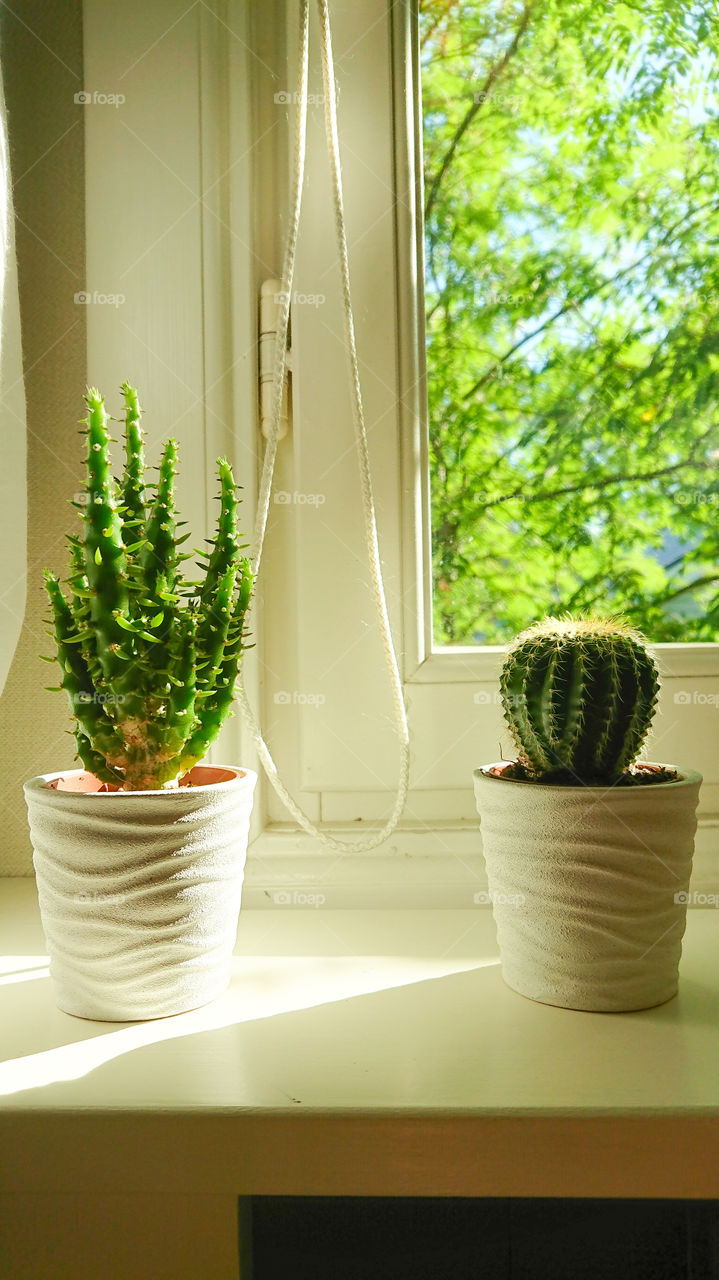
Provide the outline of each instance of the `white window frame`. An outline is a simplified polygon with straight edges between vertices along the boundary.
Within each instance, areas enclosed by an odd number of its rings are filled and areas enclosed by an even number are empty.
[[[85,0],[86,89],[115,93],[127,85],[128,118],[154,120],[151,144],[122,128],[108,147],[106,107],[87,108],[87,290],[113,292],[148,237],[146,209],[158,213],[171,254],[154,254],[151,267],[135,280],[119,325],[108,308],[88,307],[88,376],[111,396],[125,375],[152,385],[147,421],[155,441],[173,430],[179,440],[186,481],[179,498],[198,538],[214,515],[214,457],[227,451],[244,486],[244,528],[250,532],[261,451],[257,409],[256,304],[262,280],[279,274],[288,195],[292,112],[275,101],[276,92],[295,89],[298,0],[215,0],[188,8],[181,0],[163,0],[162,7],[130,0],[120,10],[103,0]],[[339,858],[296,830],[270,789],[262,785],[255,810],[248,881],[250,902],[265,905],[274,888],[322,882],[336,906],[344,902],[463,904],[483,880],[471,769],[511,750],[496,697],[501,648],[434,650],[431,642],[428,467],[423,355],[422,247],[418,227],[420,152],[414,0],[332,0],[341,142],[356,322],[390,615],[401,662],[413,741],[412,787],[405,817],[397,834],[370,858]],[[348,838],[387,817],[398,770],[390,694],[374,627],[364,552],[341,330],[321,108],[311,108],[307,176],[296,288],[308,294],[327,288],[324,307],[292,306],[292,429],[279,450],[275,488],[294,496],[326,487],[325,506],[273,505],[253,623],[257,647],[246,656],[244,679],[281,772],[312,819]],[[719,817],[718,709],[704,702],[673,713],[673,695],[686,685],[703,697],[719,688],[719,645],[658,645],[655,650],[666,675],[662,699],[662,758],[701,768],[706,778],[701,805],[708,852]],[[256,767],[256,757],[238,716],[225,727],[211,758]],[[149,144],[157,159],[142,176],[148,191],[117,208],[117,166],[127,176]],[[179,111],[156,112],[174,75],[184,77]],[[152,358],[138,359],[138,325],[154,335]],[[310,91],[321,90],[315,13]],[[190,167],[178,177],[167,157],[174,154]],[[302,702],[309,691],[324,694],[322,707]],[[150,46],[131,73],[125,71],[139,50]],[[189,210],[188,188],[203,195]],[[277,703],[277,694],[290,690],[292,703]],[[162,33],[152,46],[153,21]]]
[[[404,524],[409,572],[414,563],[415,591],[405,615],[405,631],[409,659],[407,681],[438,683],[498,680],[504,646],[434,646],[432,631],[431,549],[428,435],[424,348],[422,341],[424,322],[424,260],[422,236],[422,148],[421,79],[417,33],[418,0],[388,0],[392,11],[395,90],[395,137],[398,209],[397,273],[400,343],[406,411],[402,438],[408,469],[413,458],[420,458],[420,478],[405,487]],[[694,644],[662,643],[652,647],[663,673],[679,677],[711,676],[719,680],[719,643]]]

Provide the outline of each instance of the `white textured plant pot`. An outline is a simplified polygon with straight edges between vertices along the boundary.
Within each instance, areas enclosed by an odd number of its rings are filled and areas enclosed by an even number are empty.
[[[78,786],[91,776],[81,769],[37,776],[24,784],[29,817],[42,922],[50,957],[50,971],[59,1008],[71,1014],[97,1020],[124,1021],[163,1017],[203,1006],[228,986],[239,912],[256,773],[238,768],[198,765],[188,775],[196,785],[158,791],[89,793],[48,787],[59,779]]]
[[[680,769],[678,781],[623,787],[552,786],[504,779],[475,770],[474,783],[491,902],[496,926],[504,980],[516,991],[539,1002],[580,1010],[616,1012],[647,1008],[664,1003],[676,993],[696,827],[696,814],[701,774]]]

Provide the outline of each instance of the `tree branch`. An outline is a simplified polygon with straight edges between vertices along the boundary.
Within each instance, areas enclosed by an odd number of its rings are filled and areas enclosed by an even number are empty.
[[[532,4],[526,4],[518,28],[510,45],[500,60],[489,70],[482,89],[474,95],[472,103],[459,125],[454,135],[431,184],[425,205],[425,222],[427,221],[435,202],[442,182],[451,165],[460,142],[465,133],[486,101],[491,88],[515,55],[528,26],[532,10]]]
[[[710,464],[696,462],[693,455],[698,447],[711,433],[714,428],[709,428],[696,441],[688,458],[680,462],[648,472],[638,473],[622,473],[586,480],[578,484],[563,486],[554,490],[536,493],[526,498],[522,489],[517,489],[511,494],[503,495],[482,504],[484,510],[500,505],[517,498],[524,498],[525,502],[551,501],[563,496],[588,490],[600,490],[618,483],[633,483],[649,480],[676,473],[691,466],[707,469]]]
[[[591,298],[595,297],[605,289],[633,271],[656,252],[659,247],[667,242],[687,218],[695,215],[716,202],[712,200],[684,213],[681,218],[669,227],[656,245],[651,245],[637,261],[620,270],[613,276],[585,293],[578,299],[567,302],[538,327],[526,334],[509,348],[475,383],[461,398],[468,400],[494,377],[496,368],[502,365],[525,344],[540,334],[571,309],[577,309]]]
[[[692,582],[675,590],[670,593],[656,599],[652,600],[652,604],[660,606],[684,594],[692,591],[701,586],[710,584],[719,581],[719,574],[709,574],[696,579]]]

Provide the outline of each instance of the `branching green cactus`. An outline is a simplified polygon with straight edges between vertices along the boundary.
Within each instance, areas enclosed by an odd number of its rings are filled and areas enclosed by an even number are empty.
[[[560,779],[575,784],[610,784],[625,774],[636,760],[653,718],[659,686],[657,669],[641,634],[619,621],[549,617],[520,634],[507,653],[499,682],[504,714],[520,753],[518,762],[531,777]]]
[[[45,574],[62,683],[77,723],[74,733],[82,765],[103,781],[127,791],[168,788],[205,755],[230,710],[245,639],[245,620],[254,583],[249,561],[242,553],[237,534],[237,494],[231,469],[226,459],[218,459],[221,507],[216,534],[201,582],[185,582],[180,564],[192,557],[177,550],[189,535],[178,537],[174,493],[178,446],[171,438],[165,445],[153,494],[147,494],[141,414],[136,391],[124,382],[126,462],[121,482],[111,476],[107,419],[103,399],[95,388],[88,391],[86,491],[77,506],[83,521],[83,536],[69,536],[70,554],[69,599],[54,574]]]

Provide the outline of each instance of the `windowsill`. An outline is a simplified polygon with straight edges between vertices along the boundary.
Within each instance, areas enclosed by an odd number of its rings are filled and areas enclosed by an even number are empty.
[[[690,910],[679,997],[658,1009],[621,1015],[575,1013],[536,1004],[513,993],[502,983],[490,910],[342,910],[282,908],[242,913],[231,988],[206,1009],[150,1023],[105,1024],[72,1018],[54,1007],[33,880],[0,880],[0,928],[4,955],[18,957],[0,991],[5,1064],[0,1069],[3,1150],[0,1190],[157,1189],[276,1194],[418,1194],[719,1197],[719,1026],[717,1022],[719,919],[712,910]],[[33,977],[6,982],[23,969]]]
[[[285,903],[288,893],[295,907],[303,902],[302,894],[322,894],[323,918],[329,910],[374,910],[428,908],[463,912],[469,927],[477,910],[477,896],[487,889],[487,878],[474,795],[460,791],[445,793],[447,805],[466,809],[467,819],[450,822],[405,821],[370,855],[360,857],[337,853],[289,822],[268,824],[249,845],[243,897],[244,907],[266,911]],[[695,843],[691,885],[699,903],[719,900],[719,879],[716,854],[719,823],[719,786],[704,783]],[[390,807],[387,792],[363,797],[363,806],[377,805],[370,813],[371,825],[328,822],[324,830],[348,843],[359,841],[378,828]]]

